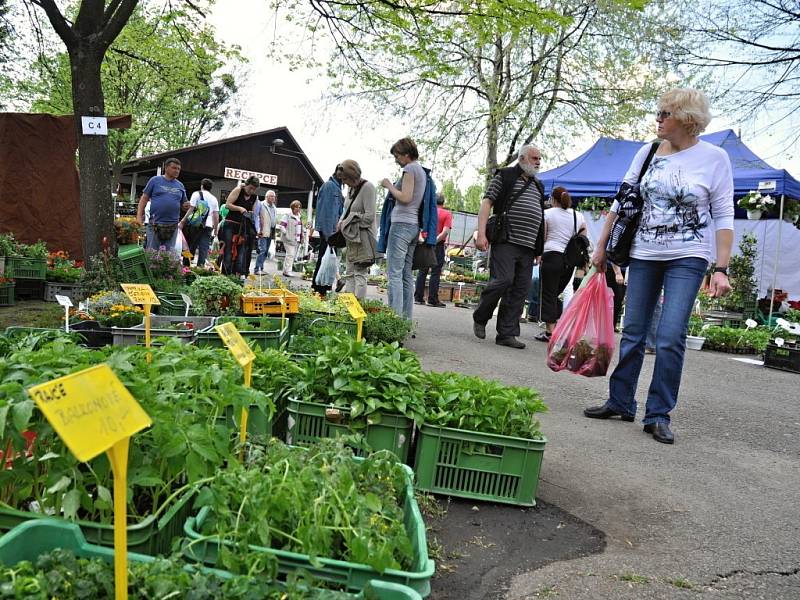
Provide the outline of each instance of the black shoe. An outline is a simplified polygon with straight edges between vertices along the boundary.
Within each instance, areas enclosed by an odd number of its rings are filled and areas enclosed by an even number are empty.
[[[415,299],[415,303],[419,305],[424,305],[425,303],[425,301],[420,299]]]
[[[496,338],[496,344],[516,349],[523,349],[526,347],[525,343],[518,340],[514,337],[508,337],[504,338]]]
[[[549,342],[551,338],[551,334],[547,332],[543,332],[538,335],[534,338],[538,341],[545,342]]]
[[[485,339],[486,335],[485,324],[481,324],[473,320],[473,329],[474,335],[480,339]]]
[[[443,308],[447,306],[445,303],[438,301],[434,303],[428,302],[428,306]]]
[[[652,424],[645,424],[643,430],[646,433],[651,434],[656,441],[666,444],[674,444],[674,436],[671,431],[668,423],[659,422]]]
[[[613,417],[620,417],[621,421],[630,422],[634,421],[634,416],[621,414],[606,407],[606,405],[601,405],[584,409],[583,413],[585,417],[597,419],[607,419]]]
[[[339,280],[336,285],[335,291],[338,293],[345,287],[346,283],[344,280]]]

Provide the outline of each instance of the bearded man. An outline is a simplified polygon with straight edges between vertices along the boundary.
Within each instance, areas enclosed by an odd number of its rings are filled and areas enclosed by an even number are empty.
[[[476,245],[479,250],[487,250],[489,246],[486,230],[490,212],[494,212],[495,218],[505,222],[505,228],[494,228],[489,261],[490,281],[481,294],[479,305],[473,313],[473,332],[480,339],[486,338],[486,325],[500,302],[496,325],[497,331],[496,344],[517,349],[525,349],[525,344],[517,339],[520,333],[520,320],[531,281],[532,269],[536,257],[542,256],[544,245],[544,191],[542,183],[537,177],[541,161],[541,152],[536,146],[529,144],[519,148],[517,165],[497,170],[486,191],[479,210]]]

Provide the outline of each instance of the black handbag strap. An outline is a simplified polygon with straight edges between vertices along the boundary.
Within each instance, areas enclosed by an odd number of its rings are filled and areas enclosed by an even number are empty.
[[[660,144],[660,139],[659,141],[653,142],[646,158],[640,170],[638,178],[636,183],[639,183],[649,167],[654,156]]]
[[[573,235],[576,235],[577,233],[577,221],[576,212],[573,208],[572,210],[573,214],[573,228],[574,230]]]

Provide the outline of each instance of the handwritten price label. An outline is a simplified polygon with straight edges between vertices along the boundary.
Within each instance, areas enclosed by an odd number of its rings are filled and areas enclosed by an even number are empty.
[[[160,305],[160,302],[150,285],[146,284],[133,284],[125,283],[120,286],[134,305]]]
[[[342,293],[338,295],[339,300],[345,305],[351,317],[355,320],[366,317],[366,313],[357,298],[351,293]]]
[[[237,362],[243,367],[250,363],[255,359],[255,355],[233,323],[228,322],[214,327],[216,331]]]
[[[118,442],[151,425],[152,421],[107,364],[103,364],[27,389],[28,393],[70,450],[80,462],[86,462],[110,448]]]

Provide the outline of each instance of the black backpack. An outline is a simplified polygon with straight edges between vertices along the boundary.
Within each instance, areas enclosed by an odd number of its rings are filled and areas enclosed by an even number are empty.
[[[564,268],[570,270],[574,268],[582,267],[588,263],[589,259],[589,248],[590,242],[586,236],[578,233],[577,228],[577,217],[574,209],[572,209],[573,215],[574,231],[573,235],[568,242],[563,253],[564,257]]]

